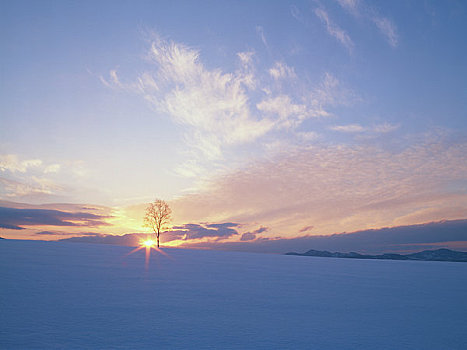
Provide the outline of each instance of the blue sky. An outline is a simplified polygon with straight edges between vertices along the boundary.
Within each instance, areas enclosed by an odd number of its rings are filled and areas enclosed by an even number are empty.
[[[467,206],[467,71],[465,42],[467,7],[463,1],[335,1],[166,1],[81,1],[6,1],[1,3],[0,164],[0,197],[4,207],[23,208],[19,203],[56,210],[64,209],[52,203],[68,203],[67,211],[84,202],[114,217],[111,225],[91,229],[122,234],[142,230],[140,217],[143,206],[155,197],[167,199],[173,205],[175,225],[192,225],[234,222],[243,234],[262,229],[261,238],[294,237],[415,224],[446,219],[464,219]],[[24,235],[32,238],[37,227],[30,227]]]

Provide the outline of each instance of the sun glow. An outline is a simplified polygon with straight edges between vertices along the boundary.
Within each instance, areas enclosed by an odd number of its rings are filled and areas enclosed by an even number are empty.
[[[156,241],[155,241],[152,239],[146,239],[148,240],[141,241],[141,245],[148,248],[151,248],[156,246]]]

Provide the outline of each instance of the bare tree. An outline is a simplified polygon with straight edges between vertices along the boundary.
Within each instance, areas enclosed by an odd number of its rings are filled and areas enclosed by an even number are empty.
[[[157,239],[157,246],[159,249],[159,238],[161,230],[165,230],[167,224],[171,221],[171,215],[172,211],[166,201],[157,198],[154,202],[149,204],[146,210],[144,221],[145,226],[151,228],[156,235]]]

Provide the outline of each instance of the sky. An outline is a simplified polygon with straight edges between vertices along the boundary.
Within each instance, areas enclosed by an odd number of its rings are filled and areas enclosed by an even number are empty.
[[[404,1],[332,0],[326,1],[2,1],[0,6],[0,237],[24,239],[54,239],[148,232],[142,221],[146,204],[158,197],[169,202],[173,211],[173,230],[165,235],[165,245],[189,245],[250,244],[332,234],[467,219],[467,197],[467,4],[462,1]]]

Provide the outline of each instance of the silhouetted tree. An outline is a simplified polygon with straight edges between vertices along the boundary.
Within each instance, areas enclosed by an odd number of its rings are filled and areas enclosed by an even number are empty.
[[[144,225],[152,229],[156,235],[157,239],[157,246],[159,249],[159,237],[162,229],[168,228],[166,226],[170,221],[172,212],[169,206],[165,201],[157,198],[154,202],[150,203],[146,209],[146,213],[144,219]]]

